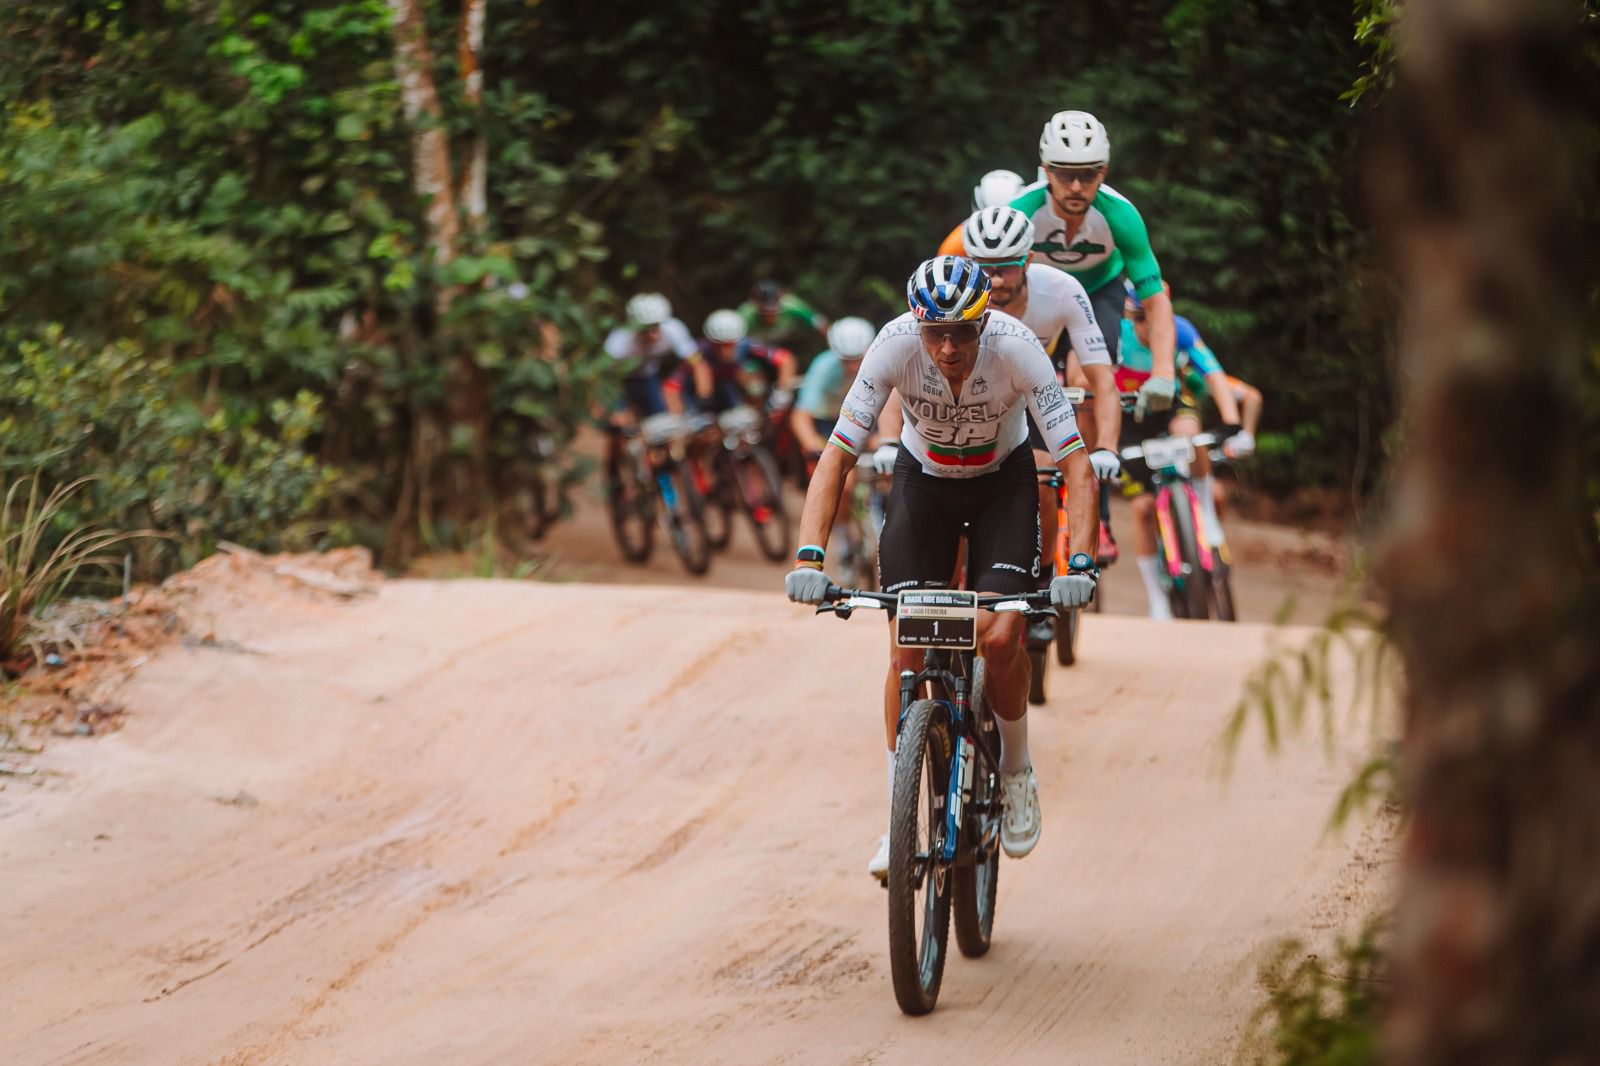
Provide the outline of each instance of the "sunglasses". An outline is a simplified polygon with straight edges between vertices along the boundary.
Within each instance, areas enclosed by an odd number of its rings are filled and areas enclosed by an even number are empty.
[[[1101,176],[1103,168],[1099,167],[1074,167],[1046,166],[1049,173],[1069,184],[1078,183],[1085,185],[1091,184]]]
[[[935,340],[947,336],[956,344],[971,343],[977,340],[981,331],[981,322],[968,322],[964,323],[922,323],[921,328],[924,335],[931,335]]]
[[[978,262],[979,267],[985,275],[991,278],[1002,275],[1009,271],[1018,271],[1025,267],[1028,260],[1024,258],[999,262]]]

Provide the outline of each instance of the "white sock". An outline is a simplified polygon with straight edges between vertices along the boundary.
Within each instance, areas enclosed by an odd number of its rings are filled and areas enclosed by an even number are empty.
[[[1171,608],[1160,582],[1160,561],[1158,556],[1138,556],[1136,562],[1147,593],[1150,617],[1159,620],[1172,620]]]
[[[886,753],[887,779],[888,793],[891,811],[892,807],[895,787],[896,753],[894,749],[889,749]]]
[[[1014,774],[1027,769],[1031,764],[1028,748],[1027,731],[1027,717],[1025,713],[1022,717],[1014,721],[995,716],[1001,739],[1000,772],[1007,774]]]
[[[1193,485],[1201,506],[1202,519],[1206,541],[1209,546],[1219,546],[1224,543],[1224,533],[1215,507],[1214,496],[1214,475],[1209,474],[1194,480]]]

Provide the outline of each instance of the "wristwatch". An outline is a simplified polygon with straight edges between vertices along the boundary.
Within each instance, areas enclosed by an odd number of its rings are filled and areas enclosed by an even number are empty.
[[[1093,571],[1095,567],[1093,558],[1086,553],[1079,552],[1073,554],[1068,561],[1068,569],[1075,572],[1086,571]]]

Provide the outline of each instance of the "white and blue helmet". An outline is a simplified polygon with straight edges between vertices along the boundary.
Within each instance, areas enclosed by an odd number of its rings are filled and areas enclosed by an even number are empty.
[[[973,260],[961,256],[941,255],[923,262],[907,281],[907,306],[920,321],[938,323],[971,321],[980,317],[986,309],[990,293],[989,279]]]

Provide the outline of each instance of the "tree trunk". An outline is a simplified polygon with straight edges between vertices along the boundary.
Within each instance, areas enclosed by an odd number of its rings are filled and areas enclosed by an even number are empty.
[[[440,279],[434,294],[434,323],[430,340],[433,356],[446,366],[443,415],[431,404],[413,403],[411,468],[404,480],[407,495],[396,506],[396,515],[414,515],[425,542],[432,542],[434,517],[449,517],[459,538],[493,506],[488,467],[489,410],[487,385],[469,347],[451,334],[448,315],[460,291]],[[446,266],[459,256],[461,236],[461,208],[465,206],[470,226],[481,234],[486,228],[486,146],[478,135],[462,172],[461,200],[457,196],[448,138],[433,72],[435,58],[427,36],[423,0],[389,0],[404,113],[412,132],[414,189],[424,203],[429,246],[436,264]],[[464,0],[458,57],[469,104],[481,109],[482,75],[478,60],[483,40],[485,0]]]
[[[1408,677],[1403,771],[1409,815],[1394,952],[1394,995],[1385,1033],[1389,1061],[1406,1066],[1600,1062],[1600,601],[1582,467],[1583,300],[1588,279],[1581,235],[1584,130],[1579,105],[1576,6],[1563,0],[1406,0],[1398,81],[1384,108],[1380,149],[1369,159],[1379,220],[1389,234],[1405,290],[1406,440],[1379,572]]]
[[[463,0],[458,50],[459,67],[463,81],[463,96],[478,123],[470,144],[462,175],[460,199],[465,212],[468,227],[480,235],[486,227],[487,213],[486,187],[487,177],[487,141],[481,124],[483,77],[480,60],[483,45],[486,0]]]
[[[458,247],[459,217],[453,185],[449,145],[433,73],[434,57],[427,36],[422,0],[388,0],[404,114],[412,131],[413,183],[418,197],[424,201],[429,244],[437,262],[444,265],[455,259]]]

